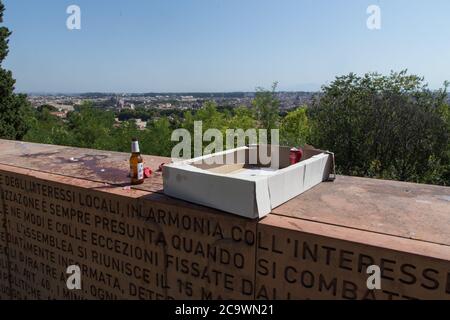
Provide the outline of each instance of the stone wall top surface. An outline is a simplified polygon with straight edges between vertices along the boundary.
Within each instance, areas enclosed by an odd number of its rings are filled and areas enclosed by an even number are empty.
[[[370,241],[402,251],[407,250],[420,254],[430,253],[435,257],[450,260],[450,188],[399,182],[342,176],[338,176],[334,183],[323,183],[309,191],[274,209],[271,215],[263,219],[260,223],[325,235],[362,242]],[[224,214],[214,210],[167,197],[163,194],[162,177],[160,173],[155,174],[139,187],[128,188],[128,162],[129,154],[124,153],[20,142],[0,140],[0,169],[28,174],[42,179],[89,188],[131,197],[143,197],[148,199],[220,214]],[[168,158],[152,156],[144,156],[145,165],[155,170],[163,162],[168,162]],[[408,239],[412,240],[417,245],[405,245]]]

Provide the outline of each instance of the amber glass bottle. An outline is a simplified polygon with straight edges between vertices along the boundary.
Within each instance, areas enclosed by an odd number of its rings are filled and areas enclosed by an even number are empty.
[[[135,185],[144,183],[144,166],[143,159],[140,153],[139,144],[138,140],[134,138],[132,140],[131,146],[131,150],[132,154],[130,158],[130,170],[131,184]]]

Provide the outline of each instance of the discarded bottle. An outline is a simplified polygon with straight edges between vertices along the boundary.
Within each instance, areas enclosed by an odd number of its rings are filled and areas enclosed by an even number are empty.
[[[143,159],[140,153],[139,144],[138,140],[135,138],[133,138],[131,144],[131,150],[132,154],[130,158],[130,170],[131,184],[135,185],[142,184],[144,181],[144,164]]]

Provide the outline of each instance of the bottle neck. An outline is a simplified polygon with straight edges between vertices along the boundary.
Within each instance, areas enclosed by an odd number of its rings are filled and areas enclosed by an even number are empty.
[[[132,141],[131,146],[131,152],[134,153],[140,153],[139,145],[138,141]]]

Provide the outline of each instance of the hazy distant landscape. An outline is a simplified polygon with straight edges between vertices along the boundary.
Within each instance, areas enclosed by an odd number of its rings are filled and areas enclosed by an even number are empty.
[[[242,106],[250,107],[252,99],[254,99],[256,92],[225,92],[217,93],[211,92],[197,93],[185,92],[187,93],[90,93],[68,94],[28,94],[28,99],[34,108],[44,105],[49,105],[55,107],[58,111],[73,110],[74,106],[81,105],[86,101],[90,101],[94,107],[98,107],[119,112],[126,109],[133,110],[140,108],[166,110],[173,109],[184,110],[200,108],[207,101],[212,101],[216,103],[219,108],[232,108]],[[310,105],[314,96],[320,94],[317,92],[277,92],[275,95],[279,101],[280,105],[280,110],[287,110],[295,108],[302,105]]]
[[[176,142],[171,140],[173,130],[183,128],[194,134],[194,121],[202,121],[203,131],[215,127],[224,134],[228,128],[245,130],[253,128],[279,129],[281,145],[302,146],[306,143],[333,151],[336,155],[337,172],[345,174],[445,185],[450,185],[450,157],[449,140],[450,116],[447,89],[446,85],[438,91],[429,89],[425,80],[404,70],[386,75],[370,73],[360,76],[353,73],[337,77],[330,85],[324,86],[320,92],[277,92],[277,82],[269,89],[258,88],[256,92],[202,93],[97,93],[65,94],[31,94],[27,96],[30,111],[25,118],[26,128],[15,138],[33,142],[128,152],[130,140],[134,137],[140,139],[142,151],[147,154],[169,156]]]

